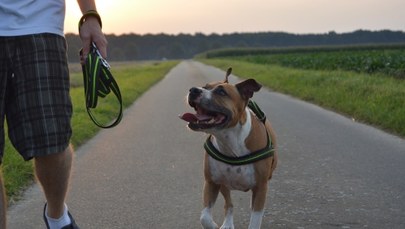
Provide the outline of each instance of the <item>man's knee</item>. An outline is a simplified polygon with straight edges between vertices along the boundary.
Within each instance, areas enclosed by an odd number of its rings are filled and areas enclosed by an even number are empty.
[[[54,169],[58,168],[59,170],[62,169],[70,169],[72,162],[73,154],[73,150],[71,145],[69,145],[65,150],[57,153],[51,154],[45,156],[41,156],[35,157],[35,164],[36,170],[41,169],[46,169],[46,170],[50,169]]]

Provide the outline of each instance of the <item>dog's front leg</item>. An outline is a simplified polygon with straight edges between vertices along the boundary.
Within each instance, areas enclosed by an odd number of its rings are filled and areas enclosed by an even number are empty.
[[[225,209],[225,218],[223,223],[220,229],[234,229],[233,216],[233,205],[230,193],[230,190],[224,186],[221,186],[220,190],[224,198],[225,202],[224,211]]]
[[[217,198],[219,191],[220,186],[215,184],[214,183],[209,181],[205,181],[204,186],[203,194],[204,208],[201,214],[200,221],[204,229],[216,229],[219,227],[218,226],[214,221],[212,216],[212,212],[211,212]]]
[[[264,212],[264,207],[266,199],[267,191],[267,181],[264,181],[259,184],[252,190],[251,215],[249,226],[248,228],[251,229],[260,229]]]

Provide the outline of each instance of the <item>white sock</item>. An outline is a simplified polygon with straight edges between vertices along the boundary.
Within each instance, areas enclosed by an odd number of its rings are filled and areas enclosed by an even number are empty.
[[[68,209],[66,205],[66,203],[64,207],[64,212],[62,216],[58,219],[54,219],[48,216],[47,212],[47,208],[46,206],[45,215],[48,221],[49,227],[51,229],[60,229],[65,226],[70,224],[71,222],[70,218],[68,215]]]

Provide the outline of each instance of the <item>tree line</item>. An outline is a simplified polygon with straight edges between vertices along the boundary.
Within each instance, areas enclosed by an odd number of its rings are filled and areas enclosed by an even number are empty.
[[[405,32],[399,31],[384,30],[378,31],[359,30],[349,33],[337,33],[333,31],[323,34],[296,34],[281,32],[234,33],[228,34],[212,34],[206,35],[202,33],[170,35],[162,33],[160,34],[149,34],[143,35],[133,34],[115,35],[111,34],[106,36],[109,42],[108,51],[108,61],[117,61],[148,60],[177,59],[186,59],[191,58],[197,54],[216,49],[231,48],[242,48],[246,47],[255,48],[284,47],[296,47],[326,45],[344,45],[377,44],[405,43]],[[65,34],[68,46],[68,58],[70,62],[79,62],[78,53],[82,44],[77,34]]]

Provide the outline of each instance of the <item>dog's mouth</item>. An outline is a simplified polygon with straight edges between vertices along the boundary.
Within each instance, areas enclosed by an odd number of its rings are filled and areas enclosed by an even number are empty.
[[[189,123],[188,126],[190,129],[194,130],[215,128],[220,127],[225,125],[228,119],[227,117],[228,116],[223,113],[216,111],[206,109],[199,105],[195,104],[193,104],[193,108],[194,108],[196,112],[195,114],[191,113],[183,113],[185,114],[179,116],[180,118]]]

